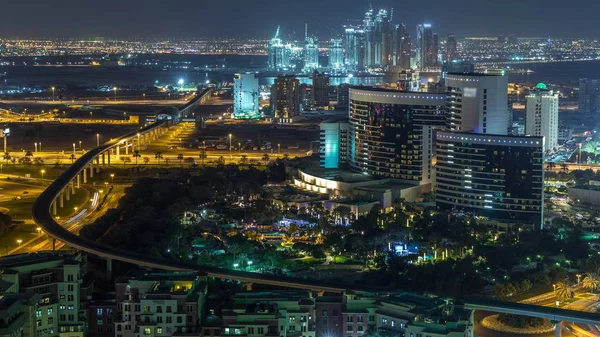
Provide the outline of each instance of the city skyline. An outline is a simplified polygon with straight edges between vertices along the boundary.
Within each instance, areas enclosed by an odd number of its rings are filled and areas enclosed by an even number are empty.
[[[311,33],[325,38],[338,37],[343,33],[340,26],[360,20],[369,6],[369,2],[358,1],[348,4],[340,0],[330,0],[325,3],[264,0],[251,4],[239,1],[224,3],[212,3],[208,9],[188,0],[181,0],[176,5],[155,1],[132,0],[125,3],[110,0],[100,5],[67,0],[60,6],[36,0],[31,3],[11,2],[4,5],[5,13],[13,13],[0,21],[0,30],[2,36],[69,38],[74,37],[90,38],[99,36],[110,37],[174,37],[197,38],[223,37],[252,38],[270,37],[278,24],[285,26],[282,38],[302,38],[304,34],[304,25],[308,23]],[[418,23],[429,22],[439,34],[455,33],[459,36],[490,36],[515,34],[522,36],[591,37],[600,36],[600,28],[593,24],[595,20],[594,13],[600,9],[600,3],[587,0],[576,0],[572,2],[567,16],[557,0],[545,1],[543,7],[537,0],[504,2],[502,6],[493,6],[468,0],[458,0],[450,4],[435,0],[427,7],[417,3],[397,3],[387,0],[371,4],[375,8],[393,9],[393,23],[404,23],[411,32]],[[559,23],[569,19],[569,25],[547,24],[551,22]],[[136,12],[136,20],[132,20],[130,14]]]

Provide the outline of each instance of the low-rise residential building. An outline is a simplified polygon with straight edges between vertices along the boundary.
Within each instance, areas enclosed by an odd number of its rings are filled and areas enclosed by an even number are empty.
[[[266,292],[238,292],[222,311],[221,320],[213,316],[203,329],[201,336],[220,336],[239,335],[253,337],[271,336],[288,337],[328,337],[332,336],[349,337],[361,337],[369,333],[378,332],[393,336],[420,337],[455,337],[464,336],[472,326],[470,311],[439,298],[423,296],[409,293],[386,296],[346,294],[335,297],[314,297],[305,292],[289,291],[278,291]]]
[[[198,333],[202,316],[202,312],[206,297],[206,276],[190,272],[153,272],[134,270],[116,281],[115,290],[115,295],[117,303],[117,315],[114,322],[115,337],[165,337],[180,334]]]
[[[43,252],[45,253],[26,254],[7,256],[0,259],[0,280],[13,284],[7,292],[26,294],[36,294],[40,297],[35,311],[36,329],[35,336],[40,337],[51,337],[55,336],[68,337],[83,337],[86,327],[85,314],[81,299],[81,285],[87,272],[87,260],[85,256],[78,253],[57,253]]]

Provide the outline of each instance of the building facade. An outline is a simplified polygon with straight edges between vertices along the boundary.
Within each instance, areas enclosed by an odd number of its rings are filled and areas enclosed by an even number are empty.
[[[585,78],[579,80],[579,111],[586,113],[592,113],[594,114],[600,112],[600,80],[596,79],[589,79]]]
[[[329,86],[330,80],[328,75],[326,74],[315,71],[312,75],[313,86],[312,89],[313,101],[313,105],[317,108],[325,108],[329,106]]]
[[[431,165],[433,132],[433,128],[442,128],[445,124],[445,104],[447,98],[445,94],[415,93],[381,89],[366,89],[350,88],[349,126],[348,137],[348,163],[352,170],[375,176],[394,178],[404,180],[416,184],[426,184],[432,181]]]
[[[508,80],[506,76],[482,74],[476,74],[448,73],[446,77],[446,90],[448,97],[447,107],[449,115],[447,128],[452,131],[496,134],[503,135],[507,134],[510,118],[508,111]]]
[[[300,115],[300,84],[297,78],[293,76],[277,76],[271,89],[271,106],[276,120],[282,122],[292,122],[295,117]]]
[[[446,55],[445,60],[451,62],[456,59],[458,58],[457,41],[455,34],[451,33],[447,35],[446,44]]]
[[[538,137],[509,136],[452,132],[438,132],[436,139],[437,156],[436,173],[436,206],[441,210],[467,212],[505,222],[529,224],[539,228],[543,228],[543,217],[544,197],[543,192],[544,170],[544,138]]]
[[[12,283],[12,290],[16,293],[26,293],[37,294],[40,298],[35,309],[35,321],[36,337],[52,336],[70,337],[72,336],[83,337],[85,330],[85,312],[83,308],[81,297],[81,281],[87,272],[87,262],[85,256],[78,254],[62,254],[38,253],[34,254],[10,256],[0,259],[0,268],[3,272],[0,276],[1,281]]]
[[[115,286],[115,296],[117,303],[117,313],[114,323],[115,337],[165,337],[177,334],[190,334],[199,333],[199,327],[202,320],[202,311],[206,298],[206,277],[190,272],[160,272],[132,271],[127,276],[116,281]]]
[[[525,134],[531,136],[538,136],[545,137],[545,150],[550,151],[554,150],[558,147],[559,129],[559,97],[558,93],[548,90],[545,84],[539,83],[534,90],[529,93],[526,98]]]
[[[254,73],[238,73],[234,75],[233,102],[234,102],[233,111],[234,118],[255,118],[259,117],[258,111],[259,109],[259,84],[258,79]]]
[[[338,168],[346,163],[347,158],[348,129],[349,125],[348,121],[345,117],[344,119],[330,120],[326,120],[320,123],[320,167],[333,169]]]
[[[329,46],[329,68],[333,70],[339,70],[344,67],[343,48],[343,41],[340,39],[331,39]]]
[[[417,26],[416,57],[416,64],[418,69],[434,67],[439,66],[438,61],[439,43],[437,35],[432,31],[432,24],[420,24]]]

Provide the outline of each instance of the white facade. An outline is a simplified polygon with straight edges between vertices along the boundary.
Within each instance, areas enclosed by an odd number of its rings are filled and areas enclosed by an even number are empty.
[[[259,107],[259,82],[254,73],[234,74],[234,82],[233,99],[234,103],[233,112],[234,116],[239,117],[245,116],[249,114],[257,114]]]
[[[545,137],[545,149],[546,151],[555,149],[558,145],[558,115],[559,95],[553,91],[543,90],[536,90],[531,92],[526,98],[526,117],[525,134],[532,136],[541,136]]]
[[[446,83],[448,98],[448,109],[450,113],[448,127],[451,131],[483,133],[503,135],[507,134],[510,118],[508,111],[508,76],[481,74],[447,74]]]

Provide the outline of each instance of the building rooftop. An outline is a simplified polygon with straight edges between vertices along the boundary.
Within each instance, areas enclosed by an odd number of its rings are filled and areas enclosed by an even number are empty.
[[[361,173],[353,172],[345,170],[339,169],[330,169],[313,167],[311,168],[302,169],[303,172],[309,175],[328,180],[333,180],[338,182],[355,183],[366,182],[371,181],[375,181],[379,180],[383,182],[386,180],[384,179],[378,178]]]

